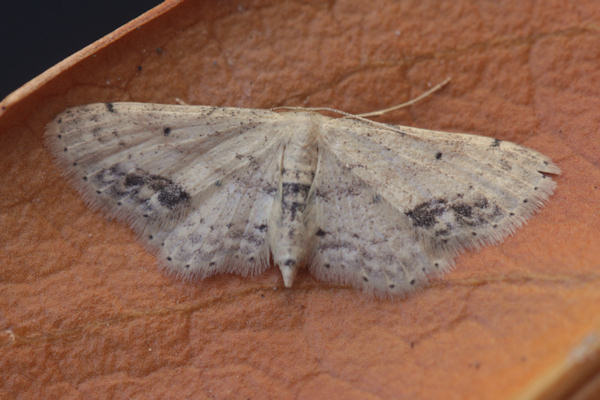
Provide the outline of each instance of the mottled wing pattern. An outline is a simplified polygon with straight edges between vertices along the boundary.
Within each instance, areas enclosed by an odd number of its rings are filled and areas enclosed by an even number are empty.
[[[114,217],[127,221],[150,247],[157,250],[168,269],[182,276],[208,276],[218,272],[236,272],[243,275],[258,273],[268,267],[269,249],[266,240],[266,224],[277,185],[278,164],[276,154],[281,152],[281,135],[285,135],[279,114],[262,110],[192,106],[160,105],[140,103],[99,103],[69,109],[57,116],[47,129],[46,138],[48,145],[88,203]]]
[[[267,240],[268,218],[277,190],[277,184],[280,174],[278,159],[281,153],[281,147],[272,146],[245,156],[249,158],[239,164],[237,168],[225,174],[197,197],[198,205],[183,219],[174,228],[158,232],[152,240],[163,247],[161,254],[167,261],[169,268],[184,276],[190,275],[202,278],[218,273],[230,272],[245,276],[261,273],[269,267],[269,244]]]
[[[323,232],[316,235],[314,274],[327,281],[345,283],[382,293],[403,292],[408,287],[422,285],[430,272],[447,270],[452,264],[454,256],[462,249],[498,242],[519,227],[552,194],[555,184],[545,173],[559,174],[560,170],[548,158],[537,152],[512,143],[474,135],[439,132],[400,126],[383,127],[350,119],[329,120],[323,129],[319,150],[321,154],[315,186],[315,211]],[[341,272],[353,264],[354,273]]]
[[[397,205],[390,202],[381,195],[378,189],[356,175],[344,160],[324,146],[319,147],[320,160],[314,185],[311,213],[316,225],[312,227],[315,241],[309,269],[314,276],[324,281],[362,288],[367,292],[384,293],[403,293],[414,287],[416,283],[424,281],[426,274],[432,273],[435,269],[422,243],[418,241],[409,219],[398,210]]]

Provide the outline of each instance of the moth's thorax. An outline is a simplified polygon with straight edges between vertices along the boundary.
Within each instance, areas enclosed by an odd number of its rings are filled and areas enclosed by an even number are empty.
[[[269,229],[271,248],[275,263],[279,265],[287,287],[291,286],[295,275],[300,264],[306,261],[306,251],[310,233],[306,227],[311,225],[307,219],[306,207],[309,201],[309,195],[317,168],[318,154],[318,139],[320,124],[319,115],[300,113],[296,116],[300,122],[294,125],[295,129],[290,132],[289,139],[284,145],[281,157],[279,190],[275,205],[271,214]]]
[[[302,124],[298,124],[297,128],[290,132],[289,141],[284,144],[281,173],[283,183],[295,183],[311,185],[314,178],[314,173],[316,169],[317,157],[317,143],[320,125],[316,119],[309,113],[306,117],[301,119]]]

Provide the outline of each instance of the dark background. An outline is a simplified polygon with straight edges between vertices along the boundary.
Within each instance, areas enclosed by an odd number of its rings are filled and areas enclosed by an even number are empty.
[[[162,2],[158,0],[110,0],[96,1],[74,0],[29,1],[17,0],[2,7],[0,14],[0,46],[1,50],[0,69],[0,100],[33,78],[70,55],[138,16]]]

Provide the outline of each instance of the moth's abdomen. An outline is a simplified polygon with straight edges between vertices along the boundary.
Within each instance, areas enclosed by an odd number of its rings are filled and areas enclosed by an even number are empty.
[[[280,179],[278,195],[272,210],[269,222],[269,235],[271,250],[275,262],[281,270],[285,286],[290,288],[299,266],[304,263],[309,245],[309,233],[307,228],[310,224],[308,220],[306,211],[309,200],[309,196],[315,175],[317,165],[318,153],[317,145],[318,127],[311,118],[307,117],[299,130],[291,133],[290,139],[283,151],[280,169]]]

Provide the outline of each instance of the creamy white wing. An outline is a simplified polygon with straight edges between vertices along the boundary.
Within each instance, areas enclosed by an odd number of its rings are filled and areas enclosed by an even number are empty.
[[[157,249],[169,268],[182,275],[208,276],[218,272],[230,271],[246,275],[264,270],[268,265],[268,247],[265,242],[267,217],[277,185],[276,178],[278,172],[275,154],[280,151],[281,137],[287,133],[282,129],[280,115],[269,111],[248,109],[130,103],[99,103],[69,109],[57,116],[47,129],[46,140],[51,150],[66,170],[69,177],[91,206],[101,209],[111,216],[127,221],[150,247]]]
[[[355,174],[343,161],[326,147],[321,146],[319,150],[319,165],[315,179],[310,208],[310,221],[314,221],[314,225],[310,227],[314,239],[312,256],[309,265],[312,274],[321,280],[342,285],[349,285],[380,294],[402,294],[426,282],[426,276],[449,267],[446,259],[434,259],[427,252],[412,226],[409,219],[379,193],[379,188],[368,183]]]
[[[387,128],[349,119],[329,120],[323,128],[320,146],[322,156],[319,166],[319,175],[337,168],[341,180],[337,188],[330,183],[333,177],[316,177],[315,192],[327,194],[315,200],[317,213],[329,222],[338,214],[339,232],[352,232],[361,237],[350,241],[356,249],[359,243],[370,255],[366,258],[364,251],[355,254],[359,275],[363,275],[363,284],[355,277],[350,283],[371,290],[392,292],[382,284],[399,286],[398,279],[405,284],[419,285],[430,271],[442,271],[451,266],[455,255],[462,249],[498,242],[517,228],[550,196],[556,184],[545,173],[559,174],[560,170],[548,158],[537,152],[515,144],[479,136],[432,131],[400,126]],[[315,274],[329,281],[342,282],[343,276],[326,271],[349,257],[349,253],[342,248],[337,252],[330,252],[315,256]],[[318,248],[339,246],[345,238],[325,235],[316,238]],[[396,270],[397,274],[379,271],[372,267],[370,257],[383,269]],[[377,237],[386,238],[383,245]]]

